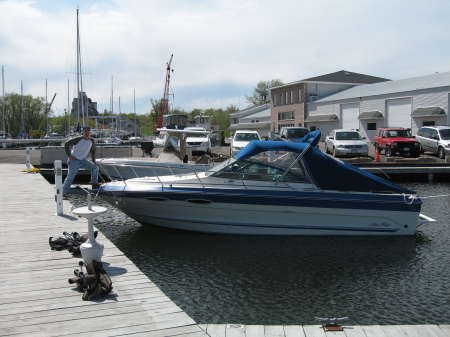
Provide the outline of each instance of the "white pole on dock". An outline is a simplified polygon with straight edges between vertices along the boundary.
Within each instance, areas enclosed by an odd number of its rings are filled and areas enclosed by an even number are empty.
[[[27,173],[30,173],[30,168],[31,164],[30,157],[30,147],[27,147],[26,150],[26,161]]]
[[[93,218],[107,212],[107,208],[98,206],[92,206],[91,194],[88,194],[87,199],[88,207],[80,207],[72,210],[73,215],[74,214],[88,219],[88,240],[80,246],[82,257],[86,265],[87,264],[94,260],[100,263],[102,258],[104,249],[104,245],[97,241],[96,242],[93,224]]]
[[[57,213],[58,217],[63,215],[63,211],[62,186],[62,161],[57,159],[54,163],[55,179],[55,183],[56,193],[55,198],[57,205]]]

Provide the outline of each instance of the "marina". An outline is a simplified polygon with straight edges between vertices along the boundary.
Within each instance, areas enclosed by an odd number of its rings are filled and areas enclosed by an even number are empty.
[[[0,164],[0,172],[4,178],[1,189],[2,220],[1,224],[3,241],[0,265],[7,276],[2,283],[1,308],[0,335],[29,335],[56,336],[76,334],[102,336],[133,334],[152,336],[287,336],[391,336],[395,335],[412,336],[450,336],[450,325],[419,324],[415,325],[358,325],[344,324],[344,331],[324,332],[320,324],[296,325],[258,325],[227,322],[216,324],[197,323],[176,305],[113,244],[100,232],[98,238],[105,246],[104,262],[118,296],[82,302],[80,293],[67,283],[78,263],[79,259],[73,257],[66,251],[51,251],[48,245],[48,237],[60,235],[65,230],[83,232],[87,231],[87,223],[70,213],[70,202],[64,201],[64,216],[55,216],[54,188],[37,173],[23,173],[24,164]],[[19,180],[22,188],[16,188]]]

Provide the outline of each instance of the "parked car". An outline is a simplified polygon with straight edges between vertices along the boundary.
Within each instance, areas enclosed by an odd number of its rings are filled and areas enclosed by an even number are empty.
[[[330,132],[325,141],[325,149],[328,154],[332,153],[334,157],[347,156],[368,156],[368,146],[365,140],[364,141],[365,137],[362,137],[358,131],[355,130],[337,129]]]
[[[237,130],[234,135],[231,141],[231,155],[233,156],[236,154],[246,146],[252,140],[261,140],[261,137],[259,135],[257,131],[249,130]]]
[[[0,139],[12,139],[11,135],[8,133],[0,132]]]
[[[444,159],[448,155],[450,155],[450,126],[427,126],[420,128],[416,135],[416,138],[420,144],[421,152],[433,152],[434,154],[438,154],[439,158]]]
[[[398,153],[398,154],[402,156],[408,154],[412,157],[416,158],[420,156],[420,145],[418,141],[412,135],[410,130],[405,128],[399,127],[388,127],[384,128],[378,128],[375,135],[374,140],[374,145],[377,150],[377,147],[380,153],[384,149],[386,157],[389,157]]]
[[[279,135],[283,141],[298,142],[306,135],[309,133],[309,129],[304,127],[282,127],[280,131]]]
[[[208,154],[211,152],[211,146],[210,133],[206,134],[199,134],[194,136],[190,136],[186,138],[186,146],[192,148],[193,153],[194,152],[202,152]],[[204,128],[200,127],[188,127],[184,129],[186,130],[197,131],[206,131]]]

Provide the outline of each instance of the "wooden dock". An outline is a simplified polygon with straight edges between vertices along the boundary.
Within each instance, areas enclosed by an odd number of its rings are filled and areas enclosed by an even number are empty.
[[[91,301],[82,301],[80,292],[68,283],[81,258],[75,258],[67,251],[51,251],[48,242],[50,236],[57,237],[65,231],[83,233],[87,232],[87,220],[76,217],[70,212],[71,204],[67,201],[63,201],[64,215],[58,217],[53,188],[39,173],[25,173],[25,164],[0,164],[0,174],[2,181],[0,188],[0,228],[1,232],[0,265],[3,277],[0,283],[0,336],[63,336],[67,335],[88,336],[150,336],[273,337],[352,336],[370,337],[411,336],[422,337],[426,336],[450,337],[450,325],[364,326],[345,326],[344,331],[325,332],[319,325],[271,326],[231,324],[198,324],[175,304],[116,247],[100,232],[97,239],[105,246],[103,262],[106,271],[111,278],[118,296],[98,297]]]

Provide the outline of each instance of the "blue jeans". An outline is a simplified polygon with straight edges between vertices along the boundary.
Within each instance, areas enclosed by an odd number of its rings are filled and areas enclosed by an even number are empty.
[[[83,168],[91,171],[91,183],[98,183],[98,169],[97,165],[86,159],[80,160],[76,159],[72,160],[68,159],[68,173],[65,180],[63,184],[63,190],[62,188],[63,195],[67,195],[70,189],[72,183],[80,168]]]

